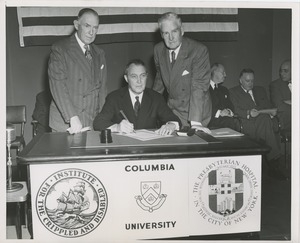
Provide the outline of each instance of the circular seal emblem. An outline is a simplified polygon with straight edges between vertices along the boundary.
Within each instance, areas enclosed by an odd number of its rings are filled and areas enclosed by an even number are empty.
[[[108,199],[106,191],[103,185],[99,179],[91,173],[84,170],[71,168],[58,171],[54,173],[43,182],[38,191],[36,198],[36,210],[41,223],[51,232],[60,236],[70,238],[79,237],[88,234],[101,224],[104,218],[107,210]]]
[[[219,226],[229,226],[238,224],[246,219],[253,210],[258,206],[259,200],[259,187],[257,178],[254,172],[245,164],[240,161],[231,159],[222,159],[208,164],[204,170],[200,172],[194,183],[193,195],[194,203],[198,213],[206,220],[210,223]]]

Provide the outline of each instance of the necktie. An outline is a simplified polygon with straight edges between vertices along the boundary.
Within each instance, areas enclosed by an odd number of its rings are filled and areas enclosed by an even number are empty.
[[[88,45],[84,45],[85,50],[86,48],[85,54],[85,56],[91,65],[92,62],[92,57],[91,52]]]
[[[176,60],[175,57],[175,51],[172,51],[171,54],[171,66],[173,67]]]
[[[136,101],[134,105],[134,111],[136,116],[138,116],[138,113],[140,109],[140,105],[141,105],[139,100],[139,96],[137,96],[135,97]]]
[[[216,83],[214,86],[214,89],[217,89],[218,87],[218,85]]]
[[[247,92],[250,96],[254,103],[256,104],[253,94],[252,90],[248,90]]]

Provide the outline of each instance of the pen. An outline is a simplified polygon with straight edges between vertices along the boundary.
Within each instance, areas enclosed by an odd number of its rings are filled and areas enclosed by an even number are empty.
[[[122,113],[123,118],[127,120],[129,122],[130,122],[127,117],[123,111],[124,110],[120,110],[121,115]],[[135,130],[132,131],[135,133]]]

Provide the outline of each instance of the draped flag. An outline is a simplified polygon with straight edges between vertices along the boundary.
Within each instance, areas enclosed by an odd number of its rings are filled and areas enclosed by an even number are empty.
[[[152,42],[158,42],[161,38],[158,29],[157,21],[161,14],[168,12],[175,12],[180,15],[186,36],[202,41],[236,41],[239,28],[238,21],[238,9],[234,8],[171,8],[139,7],[135,8],[131,7],[95,7],[94,9],[99,13],[100,19],[100,24],[95,42],[96,44],[145,41]],[[17,11],[19,26],[20,47],[39,45],[52,45],[55,41],[71,34],[74,30],[73,22],[81,8],[77,7],[18,7]]]

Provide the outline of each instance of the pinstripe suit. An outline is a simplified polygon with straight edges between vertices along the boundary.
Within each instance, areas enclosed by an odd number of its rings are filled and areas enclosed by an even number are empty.
[[[95,45],[91,44],[90,47],[93,58],[93,63],[90,65],[76,39],[75,34],[54,44],[51,49],[48,71],[50,88],[53,98],[50,107],[49,125],[54,130],[64,132],[69,126],[70,118],[74,116],[78,116],[83,126],[83,127],[92,126],[94,118],[101,109],[104,103],[107,92],[106,81],[107,83],[107,71],[104,51],[100,49]]]

